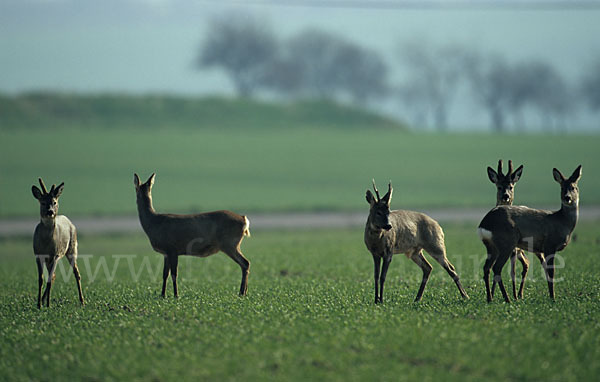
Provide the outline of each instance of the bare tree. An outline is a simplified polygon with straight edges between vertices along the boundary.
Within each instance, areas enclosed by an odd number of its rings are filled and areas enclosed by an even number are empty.
[[[511,113],[516,127],[521,129],[525,127],[524,110],[533,110],[539,114],[546,129],[557,125],[565,126],[567,118],[572,109],[572,103],[570,99],[570,89],[560,73],[550,64],[546,62],[535,60],[510,64],[503,60],[500,56],[491,54],[484,56],[476,52],[471,52],[465,66],[475,100],[487,109],[494,129],[499,132],[505,131],[506,115]]]
[[[233,13],[215,19],[210,23],[206,39],[202,45],[199,57],[197,59],[197,65],[201,68],[217,66],[222,68],[232,80],[240,96],[251,96],[264,78],[264,71],[268,63],[277,55],[278,45],[273,33],[263,20],[256,19],[247,14]]]
[[[448,123],[448,117],[453,100],[459,86],[465,63],[465,52],[461,47],[454,45],[439,47],[433,47],[419,43],[407,43],[400,46],[400,57],[408,71],[409,80],[402,84],[401,88],[418,91],[420,97],[411,99],[413,101],[418,100],[427,104],[427,108],[433,115],[436,127],[440,130],[446,130]],[[401,94],[407,95],[405,89]]]
[[[282,61],[285,66],[293,65],[293,75],[301,79],[301,93],[308,96],[333,99],[342,96],[348,97],[358,104],[363,104],[374,98],[384,96],[387,90],[386,86],[387,66],[379,54],[331,33],[320,30],[311,29],[306,30],[291,38],[286,46],[286,56]]]
[[[547,62],[535,61],[531,61],[526,69],[529,84],[531,88],[530,95],[531,106],[538,112],[546,129],[551,129],[556,125],[565,128],[566,124],[566,119],[571,110],[573,105],[571,101],[570,89],[560,73],[551,65]]]
[[[297,97],[303,90],[303,75],[302,77],[303,67],[299,62],[294,61],[288,57],[284,56],[285,57],[278,57],[269,63],[267,66],[261,81],[262,86],[275,92],[282,96],[291,97]]]
[[[381,57],[377,52],[363,48],[355,44],[349,43],[345,43],[340,46],[335,58],[335,65],[338,69],[338,87],[352,98],[355,103],[363,105],[367,103],[372,99],[381,97],[387,94],[387,85],[386,80],[388,71],[387,66]]]
[[[510,103],[511,94],[510,89],[511,87],[509,79],[511,75],[511,69],[507,63],[500,57],[495,55],[483,56],[476,52],[471,52],[467,58],[465,68],[475,100],[485,108],[489,114],[493,129],[497,132],[503,132],[505,129],[506,113]]]
[[[507,99],[506,103],[507,109],[512,115],[515,128],[521,130],[525,129],[526,122],[524,116],[524,111],[527,106],[533,104],[533,100],[536,96],[536,85],[531,81],[536,77],[533,75],[534,69],[530,63],[518,63],[507,68],[505,80],[507,91],[506,95]]]
[[[427,115],[429,111],[429,106],[427,100],[427,95],[422,87],[415,81],[405,83],[401,86],[399,86],[396,92],[401,102],[405,107],[406,111],[410,116],[409,118],[412,119],[412,123],[413,127],[423,127],[426,125]]]
[[[299,64],[300,72],[299,74],[302,78],[302,86],[303,92],[309,95],[324,98],[334,98],[337,88],[337,69],[336,54],[340,44],[339,39],[328,33],[317,30],[306,30],[291,38],[287,44],[290,60]]]
[[[582,76],[581,83],[581,93],[590,110],[596,112],[600,112],[600,57],[597,57],[595,61],[585,70],[585,74]]]

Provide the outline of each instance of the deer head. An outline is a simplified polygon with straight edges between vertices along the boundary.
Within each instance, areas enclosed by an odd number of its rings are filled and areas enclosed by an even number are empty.
[[[154,183],[155,173],[152,174],[145,183],[141,184],[139,176],[135,173],[134,174],[134,184],[136,192],[138,198],[144,196],[151,196],[151,190]]]
[[[579,165],[572,174],[569,178],[565,178],[559,170],[555,168],[553,170],[553,176],[556,181],[560,184],[561,188],[561,202],[563,206],[570,207],[578,207],[579,197],[578,182],[582,174],[582,167],[583,166]]]
[[[43,181],[41,178],[38,179],[41,189],[36,186],[32,186],[32,192],[34,197],[39,201],[40,205],[40,215],[42,219],[54,219],[58,212],[58,200],[64,188],[64,182],[57,187],[53,184],[49,192],[47,190]]]
[[[523,169],[523,165],[519,166],[513,173],[513,168],[512,161],[509,159],[509,168],[507,173],[503,175],[502,168],[502,160],[498,160],[498,168],[497,172],[489,166],[487,169],[488,176],[491,182],[497,186],[497,205],[512,205],[514,198],[514,185],[521,177]]]
[[[370,204],[369,223],[373,228],[378,229],[390,230],[393,227],[390,223],[390,204],[393,190],[390,182],[388,185],[388,192],[381,199],[374,180],[373,179],[373,186],[376,196],[376,198],[369,189],[366,193],[366,201]]]

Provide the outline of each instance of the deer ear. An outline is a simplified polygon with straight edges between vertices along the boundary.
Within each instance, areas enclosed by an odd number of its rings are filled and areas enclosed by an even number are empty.
[[[52,193],[53,194],[55,198],[57,198],[62,194],[64,187],[64,182],[63,182],[57,187],[56,187]]]
[[[367,190],[366,193],[366,200],[371,206],[375,204],[376,202],[376,200],[373,194],[370,190]]]
[[[498,181],[498,175],[496,171],[490,167],[487,167],[487,173],[489,178],[492,183],[496,184]]]
[[[556,182],[557,182],[560,184],[562,184],[565,180],[564,176],[562,174],[558,169],[554,168],[553,171],[553,176]]]
[[[148,184],[151,189],[154,183],[155,173],[153,173],[148,179],[146,182],[146,184]]]
[[[512,183],[516,183],[520,178],[522,174],[523,170],[523,165],[521,165],[510,175],[511,177],[511,181]]]
[[[582,174],[582,167],[580,164],[574,171],[572,175],[569,177],[569,181],[572,183],[577,183],[579,180]]]
[[[38,187],[34,186],[32,186],[32,193],[35,198],[39,200],[40,200],[42,196],[42,192],[41,191]]]
[[[136,190],[138,190],[140,186],[140,182],[141,183],[138,175],[136,174],[138,173],[134,173],[134,185]]]

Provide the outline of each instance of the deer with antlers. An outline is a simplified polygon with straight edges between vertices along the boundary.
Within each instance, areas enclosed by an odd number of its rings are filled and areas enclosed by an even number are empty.
[[[41,189],[33,185],[32,190],[33,196],[39,201],[41,222],[36,226],[33,238],[33,246],[38,272],[38,308],[42,307],[44,301],[49,308],[50,304],[50,292],[56,275],[55,271],[58,260],[64,256],[72,266],[81,305],[85,304],[81,286],[81,279],[77,264],[77,237],[76,228],[66,216],[58,214],[58,199],[64,190],[64,182],[57,187],[53,184],[48,192],[43,181],[38,178]],[[44,262],[48,272],[47,286],[42,297],[43,275],[43,268]]]
[[[568,179],[558,170],[553,168],[553,177],[561,186],[561,208],[556,211],[549,211],[529,208],[522,206],[498,206],[487,213],[480,223],[478,229],[478,235],[487,249],[487,259],[483,267],[486,289],[487,301],[491,303],[493,295],[492,291],[497,283],[506,303],[510,302],[502,281],[501,272],[504,265],[516,248],[518,248],[536,253],[540,258],[547,278],[549,294],[551,299],[555,299],[554,286],[554,262],[556,253],[564,249],[568,244],[578,219],[579,205],[579,195],[578,182],[582,173],[580,164]],[[489,278],[490,269],[494,271],[493,287],[490,291]]]
[[[390,204],[393,190],[391,184],[388,185],[388,192],[381,198],[373,179],[373,186],[376,196],[368,189],[366,193],[366,199],[370,206],[370,210],[365,228],[364,239],[366,246],[371,253],[374,261],[375,303],[382,303],[384,284],[389,266],[394,254],[403,253],[420,267],[423,273],[421,284],[414,302],[421,299],[431,271],[432,267],[423,255],[423,250],[430,254],[447,272],[454,281],[462,297],[469,298],[461,284],[457,273],[453,265],[447,260],[443,231],[439,224],[433,219],[422,213],[404,210],[390,210]]]
[[[503,175],[503,163],[501,159],[498,162],[497,172],[492,167],[487,167],[487,173],[491,182],[497,186],[496,202],[496,206],[503,205],[512,205],[514,200],[514,188],[516,183],[521,177],[523,170],[523,164],[513,171],[513,167],[512,160],[509,160],[509,167],[507,173]],[[510,276],[511,276],[513,296],[515,300],[518,298],[523,298],[523,293],[524,285],[529,266],[529,261],[523,250],[519,249],[515,249],[510,257],[511,263]],[[516,260],[518,259],[522,265],[521,280],[518,295],[516,289]]]

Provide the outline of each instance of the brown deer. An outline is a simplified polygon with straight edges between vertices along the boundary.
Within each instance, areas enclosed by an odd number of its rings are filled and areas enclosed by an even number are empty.
[[[188,255],[200,257],[206,257],[221,251],[230,257],[241,267],[242,277],[239,296],[247,294],[247,287],[250,263],[244,256],[240,250],[240,245],[244,236],[250,236],[248,217],[228,211],[217,211],[190,215],[160,214],[155,212],[152,203],[151,189],[154,183],[155,174],[153,173],[145,183],[141,184],[138,174],[134,174],[134,182],[137,198],[137,205],[141,226],[148,237],[153,249],[164,255],[163,281],[161,296],[165,297],[166,284],[170,271],[172,279],[174,296],[178,297],[177,277],[178,261],[178,255]]]
[[[559,170],[553,168],[553,177],[561,185],[561,208],[556,211],[548,211],[528,208],[523,206],[498,206],[488,212],[479,225],[478,232],[479,236],[487,250],[487,259],[483,268],[487,299],[488,303],[492,301],[492,295],[489,284],[489,275],[492,265],[494,274],[493,287],[498,284],[506,303],[510,302],[502,281],[501,272],[504,265],[515,249],[518,248],[536,253],[540,257],[547,279],[550,298],[554,300],[554,261],[556,253],[564,249],[568,244],[577,222],[578,216],[579,197],[578,182],[582,173],[580,164],[569,178],[565,178]]]
[[[423,257],[423,250],[427,251],[448,273],[454,281],[462,297],[468,298],[467,294],[463,288],[454,267],[447,259],[445,247],[443,230],[437,222],[428,216],[418,212],[402,210],[390,211],[390,204],[393,190],[391,184],[388,185],[388,192],[381,198],[373,180],[373,186],[376,198],[369,189],[366,193],[366,199],[370,206],[370,210],[365,228],[364,239],[366,246],[371,253],[374,261],[375,303],[383,303],[383,292],[386,275],[394,254],[403,253],[420,267],[423,273],[421,284],[414,302],[420,301],[433,266]]]
[[[33,196],[39,201],[41,222],[36,226],[33,238],[33,246],[38,272],[38,308],[41,308],[43,300],[49,308],[51,288],[56,276],[55,271],[58,260],[65,256],[72,267],[76,282],[81,305],[85,304],[81,286],[81,279],[77,264],[77,237],[76,228],[66,216],[58,214],[58,199],[64,190],[64,182],[57,187],[53,184],[49,192],[47,190],[41,178],[38,178],[41,189],[32,185]],[[45,263],[48,273],[47,285],[42,297],[43,275],[43,263]]]
[[[514,200],[514,187],[516,183],[521,177],[523,169],[523,165],[519,166],[513,173],[513,167],[512,160],[509,160],[509,166],[507,174],[503,174],[502,165],[502,160],[498,160],[497,172],[491,167],[486,168],[489,180],[497,186],[496,202],[496,206],[503,205],[512,205]],[[511,267],[510,272],[512,283],[513,296],[516,300],[519,296],[522,300],[525,279],[528,272],[529,262],[524,252],[517,248],[511,255]],[[518,296],[516,290],[515,272],[516,258],[520,261],[522,265],[521,281],[519,289]]]

